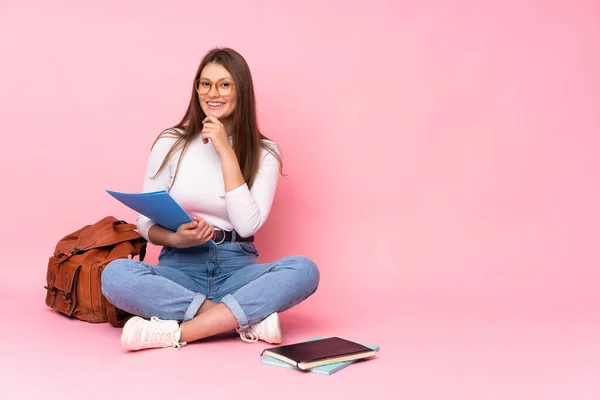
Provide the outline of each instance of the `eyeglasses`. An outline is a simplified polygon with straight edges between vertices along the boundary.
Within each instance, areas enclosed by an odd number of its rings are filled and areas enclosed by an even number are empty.
[[[198,93],[202,95],[208,94],[214,86],[220,96],[228,96],[232,94],[233,88],[235,84],[229,80],[225,79],[222,79],[216,82],[211,81],[206,79],[195,80],[195,88]]]

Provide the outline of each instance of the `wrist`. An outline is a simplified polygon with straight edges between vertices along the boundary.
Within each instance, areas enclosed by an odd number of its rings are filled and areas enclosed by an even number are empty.
[[[222,161],[226,161],[235,160],[237,161],[237,158],[234,149],[231,147],[229,147],[226,149],[220,154],[219,155]]]
[[[167,236],[167,239],[169,247],[178,248],[182,245],[181,244],[179,238],[179,237],[176,232],[174,232],[170,231]]]

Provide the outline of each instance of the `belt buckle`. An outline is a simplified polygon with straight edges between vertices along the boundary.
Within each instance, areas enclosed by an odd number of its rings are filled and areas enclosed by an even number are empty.
[[[222,236],[222,240],[218,241],[218,242],[213,239],[214,244],[217,245],[221,244],[225,241],[226,235],[224,231],[219,229],[220,230],[215,230],[215,232],[221,232]],[[217,235],[218,237],[218,235],[219,234],[215,235],[215,240]]]

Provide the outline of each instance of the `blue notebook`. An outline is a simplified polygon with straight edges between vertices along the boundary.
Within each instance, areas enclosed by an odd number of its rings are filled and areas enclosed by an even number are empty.
[[[341,362],[319,366],[309,370],[310,372],[325,375],[330,375],[346,367],[355,362],[356,361],[348,361],[344,362]],[[301,370],[292,365],[269,356],[267,356],[262,358],[262,363],[266,365],[284,368],[293,369],[300,371]],[[376,351],[379,351],[379,346],[370,344],[360,343],[364,346],[368,347]],[[321,339],[325,337],[319,336],[315,336],[305,341],[309,341]]]
[[[156,223],[170,230],[175,232],[181,224],[192,222],[193,220],[189,214],[173,199],[167,191],[163,190],[154,192],[142,193],[125,193],[105,190],[112,196],[128,207],[149,218]]]

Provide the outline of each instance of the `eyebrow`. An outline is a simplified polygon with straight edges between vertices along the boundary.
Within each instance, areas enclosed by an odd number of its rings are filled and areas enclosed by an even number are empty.
[[[199,80],[206,80],[212,82],[218,82],[226,80],[233,81],[233,79],[231,78],[221,78],[215,81],[213,81],[208,78],[204,77],[200,77]]]

